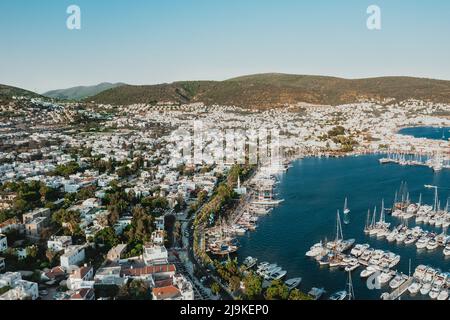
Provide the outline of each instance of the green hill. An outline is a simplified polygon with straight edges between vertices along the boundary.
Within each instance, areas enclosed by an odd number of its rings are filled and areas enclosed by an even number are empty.
[[[31,98],[36,97],[42,97],[42,96],[36,93],[16,87],[5,85],[0,84],[0,103],[7,103],[11,101],[13,96],[19,97],[19,96]]]
[[[44,96],[57,99],[68,100],[79,100],[87,98],[98,94],[106,90],[124,85],[123,83],[108,83],[104,82],[94,86],[79,86],[65,89],[61,89],[49,91],[43,94]]]
[[[450,81],[405,77],[386,77],[362,79],[346,79],[333,77],[300,75],[278,74],[271,73],[245,76],[222,81],[187,81],[164,84],[140,86],[126,85],[104,91],[88,100],[102,103],[124,105],[139,103],[173,102],[178,103],[201,102],[208,104],[237,105],[237,106],[266,108],[299,102],[318,104],[333,105],[356,102],[361,98],[394,98],[398,100],[403,100],[411,98],[437,102],[450,103]]]

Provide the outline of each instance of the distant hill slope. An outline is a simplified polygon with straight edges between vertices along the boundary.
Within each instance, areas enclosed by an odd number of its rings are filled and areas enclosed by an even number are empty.
[[[15,96],[17,97],[20,96],[31,98],[36,97],[42,97],[42,96],[36,93],[23,89],[11,86],[5,85],[0,84],[0,102],[6,103],[12,100],[12,97]]]
[[[124,83],[108,83],[104,82],[94,86],[79,86],[65,89],[61,89],[49,91],[43,94],[43,95],[51,98],[67,100],[79,100],[94,96],[106,90],[124,85]]]
[[[88,99],[99,103],[116,104],[124,105],[138,103],[173,102],[181,103],[196,102],[203,102],[207,104],[238,105],[236,106],[265,108],[300,102],[318,104],[333,105],[356,102],[360,98],[393,98],[400,100],[412,98],[430,101],[450,103],[450,81],[405,77],[386,77],[362,79],[345,79],[333,77],[301,75],[278,74],[274,73],[244,76],[223,81],[187,81],[165,84],[138,86],[126,85],[104,91]]]

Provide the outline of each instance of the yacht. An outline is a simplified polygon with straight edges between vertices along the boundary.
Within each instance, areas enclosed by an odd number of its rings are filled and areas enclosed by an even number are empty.
[[[421,287],[421,286],[420,282],[416,281],[412,281],[414,282],[408,287],[408,291],[412,294],[417,294],[419,291]]]
[[[321,242],[314,244],[310,249],[310,250],[306,252],[306,256],[311,257],[315,257],[319,255],[323,250],[324,248],[322,242]]]
[[[427,246],[425,247],[429,250],[433,250],[437,248],[438,246],[438,244],[436,240],[435,239],[431,239],[430,241],[429,239]]]
[[[432,284],[429,282],[427,282],[423,284],[420,290],[420,293],[423,295],[428,295],[432,287]]]
[[[291,290],[298,287],[300,284],[302,280],[301,276],[296,278],[294,278],[286,280],[285,283],[287,286],[289,290]]]
[[[361,277],[364,278],[371,276],[373,274],[378,271],[378,268],[376,266],[370,265],[364,269],[360,274]]]
[[[258,265],[257,269],[260,270],[264,270],[270,265],[269,262],[262,262],[259,264]]]
[[[450,244],[447,244],[444,249],[443,252],[445,256],[450,256]]]
[[[398,243],[402,243],[406,238],[406,234],[404,233],[399,233],[396,237],[396,242]]]
[[[389,283],[390,288],[395,289],[397,288],[401,285],[406,281],[406,277],[405,276],[401,274],[397,274]]]
[[[353,260],[346,265],[348,266],[345,266],[345,271],[348,272],[354,271],[356,269],[360,266],[359,262],[355,259],[356,260]]]
[[[287,271],[283,270],[278,270],[274,272],[273,272],[269,275],[270,279],[275,280],[279,280],[283,278],[287,273]]]
[[[424,265],[420,265],[418,266],[417,266],[415,271],[413,275],[416,278],[422,281],[425,276],[426,270],[427,272],[428,267]]]
[[[249,256],[244,259],[243,263],[245,267],[245,268],[249,269],[255,266],[258,260],[257,258],[254,258],[250,256]]]
[[[322,288],[313,287],[308,293],[309,295],[313,297],[314,300],[319,300],[320,298],[326,291]]]
[[[380,273],[380,274],[377,279],[380,284],[384,284],[389,282],[396,274],[396,272],[388,269],[387,269]]]
[[[418,249],[422,249],[426,248],[428,243],[428,239],[425,237],[421,237],[416,243],[417,250]]]
[[[439,287],[437,284],[434,284],[431,289],[429,293],[429,297],[432,299],[437,299],[438,296],[441,291],[440,285]]]
[[[443,291],[442,289],[437,297],[437,300],[443,301],[441,300],[447,300],[449,295],[448,289],[443,289]]]
[[[351,252],[350,250],[350,254],[356,257],[357,257],[361,256],[364,252],[366,250],[370,247],[368,244],[356,244],[354,248],[352,248]]]
[[[417,239],[412,235],[408,235],[405,239],[404,243],[407,245],[414,243]]]
[[[397,234],[398,236],[398,231],[399,230],[395,229],[393,231],[389,233],[386,237],[386,240],[390,242],[394,242],[396,239]]]

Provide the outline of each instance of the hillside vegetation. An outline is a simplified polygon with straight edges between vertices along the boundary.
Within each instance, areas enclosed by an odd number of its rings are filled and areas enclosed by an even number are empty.
[[[209,105],[213,104],[232,105],[247,107],[266,108],[301,102],[316,104],[333,105],[356,102],[362,98],[374,98],[378,99],[391,98],[402,100],[413,98],[428,101],[450,103],[450,81],[405,77],[388,77],[361,79],[345,79],[333,77],[279,74],[260,74],[235,78],[224,81],[186,81],[167,84],[149,85],[140,86],[126,85],[104,91],[88,100],[100,103],[123,105],[138,103],[146,103],[169,102],[181,103],[202,102]]]

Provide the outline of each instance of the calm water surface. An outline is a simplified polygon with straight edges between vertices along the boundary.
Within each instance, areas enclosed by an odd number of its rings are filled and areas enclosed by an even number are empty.
[[[381,201],[384,197],[386,207],[392,206],[396,190],[398,190],[402,181],[406,181],[412,200],[418,201],[420,192],[425,203],[433,204],[434,190],[424,188],[425,183],[440,186],[439,197],[444,205],[450,194],[450,169],[436,173],[426,167],[399,166],[394,164],[380,165],[378,161],[381,155],[362,156],[339,158],[307,158],[296,161],[287,173],[283,175],[275,191],[279,198],[285,199],[284,203],[274,209],[271,215],[263,217],[259,220],[257,230],[239,238],[241,246],[237,256],[241,260],[248,256],[256,257],[261,261],[276,263],[288,272],[287,278],[301,276],[303,280],[300,287],[306,292],[313,286],[324,287],[328,294],[345,289],[347,275],[343,270],[320,267],[316,261],[304,255],[310,246],[326,238],[331,239],[335,238],[336,210],[342,209],[347,196],[351,219],[350,225],[343,225],[344,238],[355,238],[358,243],[369,243],[372,247],[391,251],[401,255],[401,260],[397,268],[400,272],[408,273],[410,258],[413,270],[419,264],[428,264],[450,272],[450,260],[443,255],[442,248],[432,251],[418,251],[414,245],[398,245],[389,243],[384,239],[378,240],[363,233],[368,208],[373,210],[374,206],[381,207]],[[389,286],[381,290],[369,290],[359,275],[362,269],[358,268],[352,273],[356,299],[379,299],[382,292],[390,290]],[[401,222],[398,218],[387,216],[387,220],[396,225]],[[442,232],[440,228],[421,226],[426,229]],[[410,227],[414,226],[414,222],[410,219]],[[402,298],[411,299],[405,294]],[[415,298],[424,298],[420,294]]]

